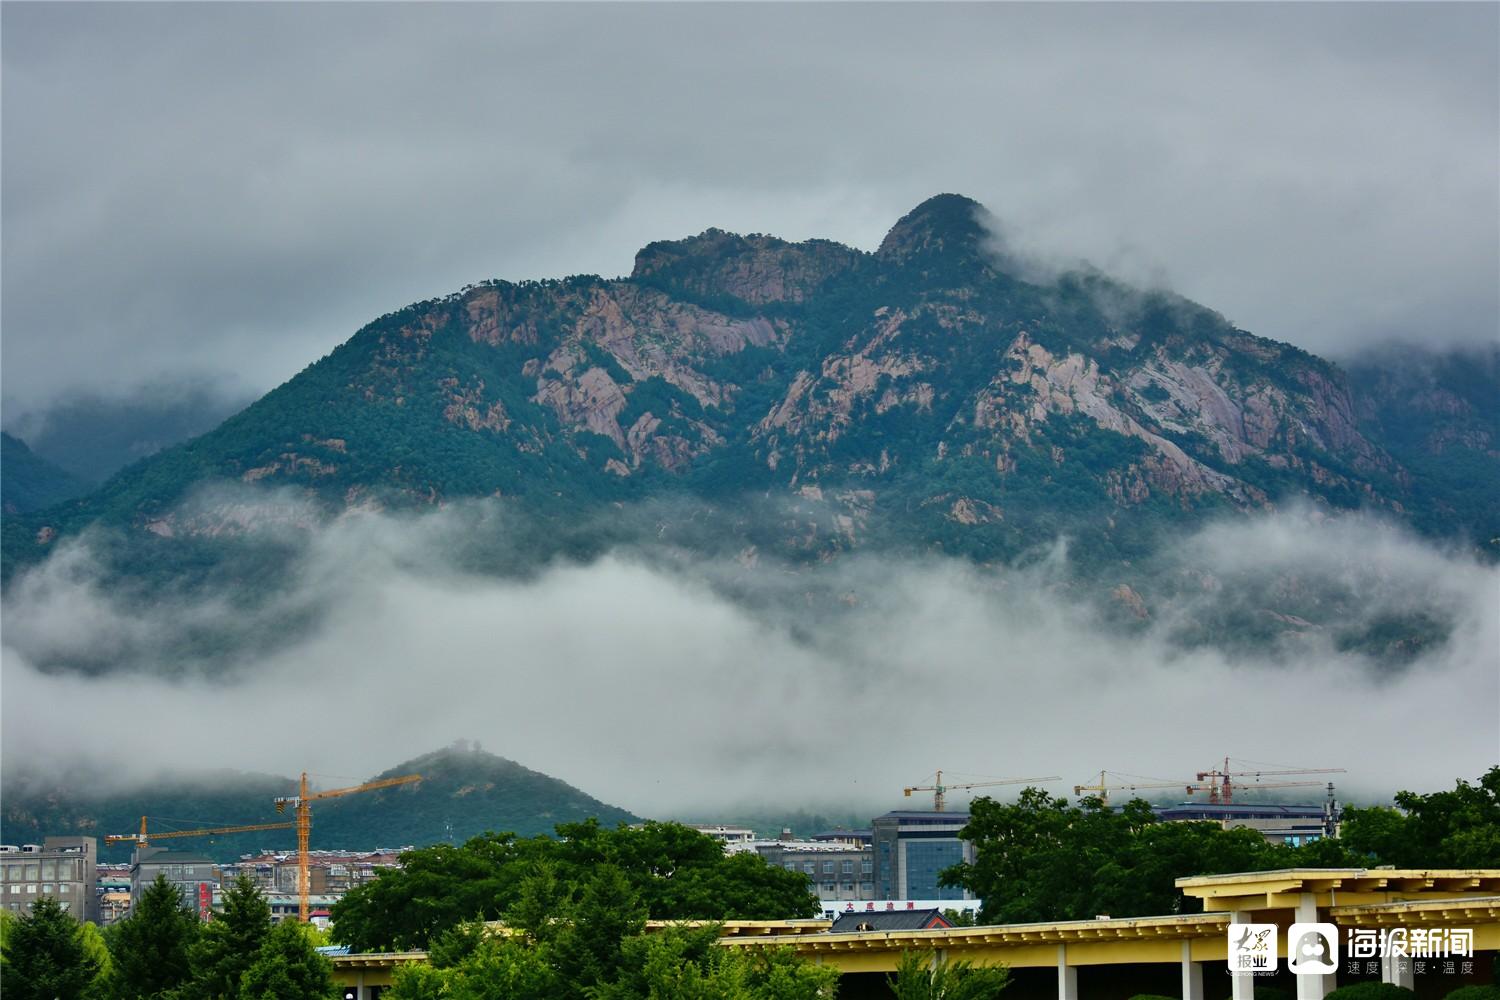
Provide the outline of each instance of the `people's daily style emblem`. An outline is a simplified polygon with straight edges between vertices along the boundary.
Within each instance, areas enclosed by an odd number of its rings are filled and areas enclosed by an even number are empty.
[[[1337,930],[1334,925],[1325,923],[1293,923],[1288,934],[1288,968],[1295,974],[1327,975],[1337,971]]]
[[[1278,927],[1274,924],[1246,923],[1230,923],[1228,930],[1227,964],[1230,972],[1272,972],[1276,971],[1278,954],[1277,937]]]

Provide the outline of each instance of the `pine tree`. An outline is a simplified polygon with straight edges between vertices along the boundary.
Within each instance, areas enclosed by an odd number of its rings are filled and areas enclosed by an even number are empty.
[[[204,929],[189,955],[193,979],[190,996],[204,1000],[234,1000],[238,996],[241,978],[254,962],[271,931],[271,915],[267,901],[249,876],[242,873],[223,893],[223,909]]]
[[[239,1000],[329,1000],[336,995],[331,962],[317,952],[299,923],[287,919],[273,927],[251,965],[243,975],[238,996]]]
[[[117,925],[109,939],[117,994],[121,1000],[153,997],[157,994],[180,987],[190,980],[189,950],[198,937],[200,925],[194,911],[182,900],[176,887],[159,874],[157,879],[146,889],[133,913]]]
[[[3,952],[4,963],[0,967],[0,993],[8,1000],[81,1000],[92,993],[91,987],[100,971],[99,961],[85,946],[78,923],[51,896],[42,896],[32,905],[30,914],[10,924]]]

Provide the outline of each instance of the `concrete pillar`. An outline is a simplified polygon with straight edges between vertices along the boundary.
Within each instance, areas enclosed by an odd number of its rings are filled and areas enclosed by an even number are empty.
[[[1077,968],[1067,965],[1066,948],[1065,944],[1059,944],[1057,952],[1058,984],[1058,1000],[1079,1000]]]
[[[1202,963],[1197,963],[1192,960],[1190,940],[1184,940],[1181,945],[1181,957],[1182,995],[1183,1000],[1205,1000],[1203,968]]]
[[[1252,972],[1230,969],[1231,988],[1231,1000],[1253,1000],[1254,981],[1255,977]],[[1230,911],[1231,922],[1250,922],[1253,918],[1253,914],[1250,910]]]
[[[1296,1000],[1320,1000],[1335,988],[1336,974],[1315,975],[1304,974],[1296,976]],[[1316,896],[1312,893],[1300,893],[1294,916],[1295,923],[1317,923],[1318,919]],[[1289,941],[1284,945],[1288,949],[1294,947],[1296,942]]]
[[[1409,957],[1382,956],[1381,961],[1381,977],[1383,982],[1392,984],[1414,990],[1415,984],[1413,964]]]

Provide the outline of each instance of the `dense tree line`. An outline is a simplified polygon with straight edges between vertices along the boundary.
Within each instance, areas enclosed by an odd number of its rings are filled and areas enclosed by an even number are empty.
[[[606,828],[594,821],[557,825],[557,837],[519,838],[512,834],[485,834],[458,846],[442,844],[404,852],[400,869],[382,873],[375,881],[348,893],[333,907],[334,939],[357,950],[424,948],[438,935],[468,920],[497,920],[519,902],[522,884],[538,865],[546,865],[556,883],[560,902],[578,903],[603,872],[617,874],[653,919],[789,919],[814,915],[818,906],[803,875],[766,864],[756,855],[725,855],[718,841],[681,824],[649,822],[637,827]]]
[[[348,894],[335,908],[335,936],[358,950],[426,948],[431,962],[401,970],[391,1000],[645,1000],[656,997],[797,1000],[834,997],[838,975],[785,953],[750,952],[716,946],[719,920],[807,917],[817,909],[804,878],[747,854],[726,856],[715,840],[682,825],[655,823],[610,829],[592,822],[559,825],[557,839],[496,834],[405,853],[403,866]],[[1176,877],[1289,867],[1500,867],[1500,772],[1497,765],[1477,782],[1430,794],[1398,792],[1396,806],[1346,809],[1340,836],[1295,848],[1267,843],[1257,831],[1160,820],[1138,799],[1117,810],[1092,797],[1073,804],[1030,787],[1012,805],[976,799],[964,836],[976,846],[976,861],[949,869],[943,877],[984,897],[981,921],[999,923],[1192,912],[1199,904],[1176,890]],[[272,925],[266,900],[244,876],[225,890],[222,913],[201,925],[170,884],[159,877],[129,918],[104,930],[79,924],[47,896],[25,918],[0,920],[0,990],[8,1000],[325,1000],[335,995],[329,961],[317,953],[309,930],[291,922]],[[1007,981],[1004,969],[980,969],[906,954],[889,986],[900,1000],[961,1000],[995,996]],[[652,918],[683,921],[675,926],[647,931]]]
[[[1012,805],[981,797],[971,804],[971,819],[962,836],[976,846],[976,861],[957,865],[944,873],[945,884],[965,887],[984,900],[981,921],[991,923],[1084,919],[1103,913],[1123,917],[1197,911],[1202,903],[1179,892],[1173,882],[1177,877],[1296,867],[1367,867],[1371,866],[1479,868],[1500,866],[1500,766],[1492,768],[1475,784],[1460,780],[1454,789],[1425,795],[1402,790],[1394,797],[1398,807],[1346,808],[1339,837],[1294,847],[1268,843],[1258,832],[1245,828],[1226,830],[1213,823],[1163,822],[1139,799],[1116,810],[1094,797],[1074,803],[1028,787]]]

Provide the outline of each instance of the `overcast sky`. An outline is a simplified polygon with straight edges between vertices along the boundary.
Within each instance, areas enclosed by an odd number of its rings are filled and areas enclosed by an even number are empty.
[[[8,417],[80,388],[117,393],[162,377],[217,375],[261,391],[291,376],[380,313],[481,279],[627,273],[641,244],[717,227],[803,238],[821,235],[871,250],[896,217],[930,194],[958,190],[987,204],[1015,243],[1048,256],[1083,257],[1134,280],[1165,282],[1251,330],[1338,357],[1392,336],[1446,346],[1496,340],[1500,262],[1500,6],[1485,4],[914,6],[542,5],[37,5],[6,2],[3,12],[3,392]]]

